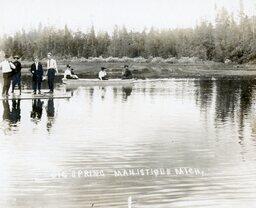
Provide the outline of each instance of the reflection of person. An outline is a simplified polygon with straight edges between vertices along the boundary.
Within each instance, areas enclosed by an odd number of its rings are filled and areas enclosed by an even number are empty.
[[[101,98],[104,99],[106,94],[106,88],[104,87],[100,87],[101,93]]]
[[[41,94],[41,85],[43,77],[43,68],[41,63],[40,63],[38,58],[36,57],[34,58],[34,62],[31,66],[32,80],[32,85],[34,93],[35,95],[38,89],[38,94]]]
[[[54,119],[55,113],[54,100],[52,99],[48,99],[48,101],[46,109],[48,119],[47,126],[48,132],[52,126]]]
[[[47,117],[49,118],[53,118],[55,113],[54,100],[53,99],[49,99],[48,101],[47,110]]]
[[[123,98],[126,100],[131,94],[132,92],[132,88],[130,87],[123,87],[122,90],[123,94]]]
[[[49,93],[53,93],[54,91],[54,86],[55,76],[57,72],[58,74],[57,64],[56,59],[55,61],[52,57],[52,55],[53,54],[49,53],[47,55],[48,60],[47,63],[47,73],[48,81],[49,91],[50,89]]]
[[[130,70],[128,65],[125,65],[124,68],[124,70],[122,74],[122,79],[132,79],[133,77],[131,70]]]
[[[33,99],[32,107],[31,118],[40,120],[42,116],[43,107],[43,103],[45,102],[43,102],[39,99],[35,99],[34,101]]]
[[[2,101],[3,107],[3,120],[8,120],[9,122],[10,118],[10,110],[9,101],[8,100],[4,100]]]
[[[22,69],[21,63],[17,60],[19,60],[19,56],[15,55],[17,56],[14,56],[15,61],[12,63],[15,65],[15,69],[13,70],[12,79],[12,93],[14,93],[14,90],[15,88],[17,84],[20,92],[20,96],[21,94],[21,67]]]
[[[10,56],[6,54],[5,57],[4,62],[3,60],[0,64],[0,69],[1,67],[3,75],[3,79],[4,83],[3,84],[2,95],[5,96],[9,96],[9,92],[12,76],[12,70],[16,68],[14,64],[9,61]]]
[[[10,122],[13,124],[15,124],[20,121],[21,117],[21,112],[20,103],[20,99],[16,100],[12,100],[12,109],[10,113]]]
[[[105,70],[106,68],[105,67],[101,67],[101,71],[99,72],[98,76],[100,80],[108,80],[106,71]]]
[[[69,64],[68,66],[67,64],[67,67],[64,73],[64,78],[67,79],[78,79],[78,77],[79,76],[75,75],[74,71]]]

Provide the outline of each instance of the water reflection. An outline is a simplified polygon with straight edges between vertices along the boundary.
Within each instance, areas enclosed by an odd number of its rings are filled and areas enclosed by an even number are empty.
[[[195,80],[196,91],[195,92],[196,98],[196,102],[199,103],[201,111],[202,110],[207,110],[210,106],[212,102],[213,91],[214,85],[214,81],[212,80],[201,79],[203,80],[198,79],[200,80]]]
[[[216,120],[218,121],[225,122],[227,118],[229,118],[234,121],[234,117],[235,109],[238,103],[239,99],[239,90],[241,86],[240,86],[238,81],[234,80],[228,80],[222,79],[216,81],[216,102],[215,106],[216,114]]]
[[[124,87],[122,88],[123,96],[123,100],[126,101],[128,97],[132,94],[132,87]]]
[[[46,111],[48,120],[47,121],[47,129],[50,133],[50,131],[54,123],[55,119],[55,110],[54,103],[54,99],[48,99],[47,104]]]
[[[101,99],[104,100],[106,95],[107,90],[106,87],[99,87],[101,96]]]
[[[15,126],[19,121],[20,123],[21,115],[21,110],[20,103],[20,99],[16,100],[12,100],[11,103],[12,103],[12,107],[10,108],[9,102],[11,102],[8,100],[4,100],[2,101],[3,107],[3,120],[9,122],[9,124]]]
[[[10,119],[10,109],[9,100],[4,100],[2,101],[3,109],[3,120],[5,121],[9,121]]]
[[[37,124],[41,119],[42,117],[43,110],[43,106],[44,102],[40,99],[36,99],[32,101],[32,109],[30,117],[32,118],[33,122]]]
[[[1,169],[0,174],[1,186],[0,207],[13,208],[19,208],[36,206],[40,207],[46,202],[48,207],[84,207],[88,206],[103,207],[127,207],[127,198],[132,195],[136,200],[135,207],[178,207],[182,208],[191,207],[228,207],[230,202],[234,208],[247,207],[253,207],[255,203],[256,184],[255,180],[256,168],[255,164],[256,152],[256,116],[254,106],[255,100],[255,80],[241,79],[233,80],[222,78],[215,80],[191,79],[160,82],[135,84],[132,88],[122,87],[94,87],[73,89],[74,93],[70,100],[41,100],[14,102],[3,101],[0,110],[4,121],[10,123],[20,123],[17,134],[13,137],[5,134],[0,129],[0,136],[8,139],[0,139]],[[166,177],[114,177],[113,175],[100,178],[52,179],[48,174],[51,170],[90,169],[101,169],[108,172],[116,168],[171,168],[188,166],[199,167],[208,171],[207,177],[188,177],[184,176]],[[12,205],[9,198],[15,198]]]

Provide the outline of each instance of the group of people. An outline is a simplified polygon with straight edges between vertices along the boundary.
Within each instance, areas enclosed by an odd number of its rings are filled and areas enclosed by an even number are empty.
[[[31,66],[30,71],[32,75],[32,87],[35,95],[36,94],[38,90],[38,94],[41,94],[41,84],[43,80],[44,71],[43,66],[37,57],[34,58],[34,62]],[[55,59],[52,58],[52,54],[48,52],[47,57],[47,74],[46,72],[48,82],[49,92],[47,93],[53,93],[54,91],[54,85],[55,77],[56,73],[58,73],[57,63]]]
[[[122,79],[132,79],[133,77],[131,70],[130,70],[128,65],[126,65],[125,64],[124,69],[122,73]],[[106,70],[108,68],[102,67],[101,66],[101,71],[99,72],[98,77],[101,80],[108,80],[108,76]]]
[[[18,86],[19,91],[21,95],[21,72],[22,66],[19,60],[19,56],[15,55],[14,57],[14,61],[10,61],[10,56],[6,54],[4,60],[0,64],[0,69],[2,69],[3,77],[4,82],[3,83],[2,96],[9,96],[9,90],[12,83],[12,93],[14,93],[15,87]],[[32,76],[32,86],[34,94],[41,94],[41,86],[44,76],[44,70],[43,66],[38,57],[34,57],[34,61],[30,67],[30,71]],[[47,57],[47,72],[46,74],[48,82],[49,92],[47,93],[54,93],[54,82],[56,73],[58,73],[57,63],[55,59],[52,58],[52,54],[48,52]],[[69,79],[78,79],[78,75],[75,75],[74,71],[69,64],[68,64],[66,69],[64,73],[64,78]],[[133,77],[132,73],[128,65],[125,65],[122,75],[122,79],[132,79]],[[108,80],[108,75],[105,67],[101,67],[101,71],[98,74],[98,78],[101,80]]]
[[[19,60],[19,56],[15,55],[14,58],[14,62],[10,61],[10,55],[6,54],[4,59],[0,64],[0,68],[2,69],[3,77],[3,83],[2,96],[9,96],[9,90],[12,83],[12,93],[14,93],[15,87],[18,86],[18,88],[21,95],[21,72],[22,66]],[[41,84],[43,80],[44,72],[43,66],[40,62],[37,56],[36,58],[35,56],[33,64],[31,65],[30,70],[32,77],[32,86],[34,94],[41,94]],[[47,75],[49,91],[48,93],[53,93],[54,91],[54,82],[56,73],[58,73],[57,64],[56,60],[52,58],[52,54],[48,52],[47,57],[47,71],[46,75]]]

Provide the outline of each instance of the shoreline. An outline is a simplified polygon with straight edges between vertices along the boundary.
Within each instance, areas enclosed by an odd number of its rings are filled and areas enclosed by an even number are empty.
[[[106,67],[109,78],[120,78],[122,73],[123,67],[125,64],[129,65],[132,72],[133,72],[134,78],[139,79],[145,79],[168,78],[198,78],[202,77],[205,78],[232,77],[256,77],[256,65],[245,64],[241,65],[235,64],[227,64],[214,62],[208,63],[191,63],[183,64],[179,63],[174,64],[170,63],[145,63],[123,62],[117,62],[113,63],[105,62],[88,62],[74,61],[62,60],[58,62],[58,66],[59,72],[58,76],[61,76],[65,69],[67,63],[71,65],[77,75],[81,78],[96,78],[99,71],[102,66]],[[31,62],[25,62],[23,70],[23,75],[30,75],[29,68],[28,68]]]

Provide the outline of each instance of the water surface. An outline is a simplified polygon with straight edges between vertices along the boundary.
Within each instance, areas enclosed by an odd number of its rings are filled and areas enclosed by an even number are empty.
[[[1,101],[0,106],[0,207],[11,208],[18,208],[39,207],[44,208],[81,207],[127,207],[127,200],[130,195],[136,207],[155,208],[219,207],[248,208],[255,206],[256,182],[256,129],[255,98],[256,82],[251,79],[229,79],[224,78],[215,80],[195,79],[172,79],[168,81],[146,82],[138,83],[131,87],[96,87],[72,89],[67,89],[59,84],[59,90],[71,93],[72,97],[68,100],[32,100]],[[205,175],[144,175],[115,177],[113,170],[162,169],[173,169],[181,167],[197,168],[204,171]],[[79,174],[80,169],[89,172],[94,170],[103,171],[105,175],[97,177],[93,176],[79,177],[68,174],[73,172]]]

